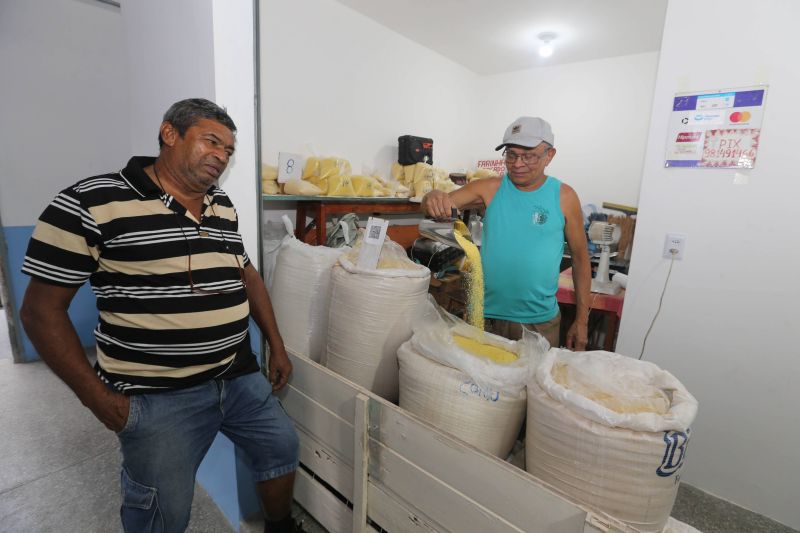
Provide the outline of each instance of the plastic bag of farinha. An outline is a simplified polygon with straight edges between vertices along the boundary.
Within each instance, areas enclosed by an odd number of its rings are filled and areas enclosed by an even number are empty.
[[[410,341],[417,352],[436,362],[462,371],[484,390],[498,390],[511,395],[516,395],[522,392],[533,375],[537,364],[549,350],[549,343],[537,333],[525,330],[521,341],[512,341],[478,329],[440,308],[429,294],[425,308],[412,325],[414,335]]]
[[[328,188],[327,195],[333,197],[352,197],[356,196],[352,181],[350,175],[335,175],[327,178],[328,184]]]

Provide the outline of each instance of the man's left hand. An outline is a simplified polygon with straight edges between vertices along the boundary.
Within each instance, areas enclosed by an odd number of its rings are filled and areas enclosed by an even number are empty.
[[[286,385],[293,368],[284,347],[282,345],[278,348],[271,348],[268,366],[269,370],[269,380],[272,385],[273,392],[278,392]]]
[[[585,350],[588,340],[588,328],[587,323],[575,320],[569,329],[566,338],[566,347],[571,350],[576,351],[581,351]]]

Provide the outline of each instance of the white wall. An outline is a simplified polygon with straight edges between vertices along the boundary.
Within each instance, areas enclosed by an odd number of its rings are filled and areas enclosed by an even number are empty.
[[[250,0],[222,1],[216,0],[173,0],[167,3],[157,0],[138,0],[123,4],[123,16],[126,33],[127,55],[132,83],[129,107],[131,115],[131,151],[138,155],[156,155],[158,151],[157,134],[164,113],[173,102],[186,98],[207,98],[226,108],[237,126],[237,151],[232,162],[220,180],[220,184],[233,200],[240,217],[240,229],[246,248],[257,266],[258,238],[256,185],[253,32],[253,4]]]
[[[127,102],[129,96],[126,64],[119,59],[124,57],[123,27],[119,9],[96,2],[73,0],[3,0],[0,4],[0,64],[3,73],[0,88],[0,115],[3,124],[0,130],[0,210],[4,226],[33,226],[44,208],[60,190],[83,178],[123,168],[129,156],[129,136]]]
[[[397,136],[410,134],[434,138],[434,164],[450,169],[462,167],[473,157],[472,148],[475,111],[475,74],[332,0],[265,0],[260,6],[262,159],[265,163],[276,164],[279,151],[294,151],[300,153],[343,157],[351,161],[354,172],[361,172],[363,164],[387,174],[397,155]]]
[[[130,72],[130,99],[128,104],[131,120],[131,137],[130,152],[135,155],[158,155],[158,129],[164,114],[171,104],[181,99],[198,97],[214,100],[214,63],[211,0],[172,0],[166,3],[158,0],[138,0],[124,3],[122,8],[126,39],[126,51]]]
[[[255,75],[254,9],[252,0],[212,0],[213,29],[215,101],[226,109],[237,125],[236,153],[220,183],[222,187],[230,196],[236,207],[240,222],[239,229],[246,247],[255,267],[259,269],[258,220],[261,204],[258,179],[256,138]]]
[[[366,164],[387,173],[396,154],[397,136],[406,133],[434,137],[434,162],[452,171],[472,168],[478,159],[499,157],[494,150],[508,124],[522,114],[545,116],[554,125],[559,153],[549,170],[575,187],[584,203],[610,201],[636,206],[658,54],[650,53],[481,77],[332,0],[312,0],[300,3],[287,0],[269,0],[261,3],[260,29],[261,35],[262,158],[265,163],[276,164],[278,150],[341,156],[350,159],[356,173]]]
[[[514,120],[521,115],[540,116],[551,122],[558,152],[547,172],[569,183],[577,192],[583,204],[592,203],[600,207],[603,201],[637,206],[639,187],[659,53],[652,52],[481,77],[476,127],[471,130],[477,159],[495,159],[500,156],[493,149],[501,142],[504,129]]]
[[[800,360],[797,342],[800,249],[797,245],[797,203],[800,196],[796,155],[796,131],[800,116],[796,100],[800,90],[796,21],[800,19],[800,4],[778,0],[753,3],[746,0],[709,1],[671,0],[668,8],[647,147],[629,283],[618,346],[619,352],[638,356],[646,329],[654,315],[669,263],[660,257],[666,232],[685,232],[688,236],[684,260],[675,263],[661,312],[648,341],[645,358],[675,373],[699,399],[700,406],[684,472],[685,481],[796,528],[800,528],[800,461],[797,450],[800,439]],[[667,169],[663,166],[672,98],[676,92],[741,87],[769,83],[761,141],[756,164],[747,184],[735,184],[733,170]]]

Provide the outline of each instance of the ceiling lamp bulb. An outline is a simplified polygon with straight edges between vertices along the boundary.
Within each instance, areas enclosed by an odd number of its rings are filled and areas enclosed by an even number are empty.
[[[554,33],[550,32],[541,33],[537,36],[540,41],[542,41],[542,44],[539,48],[539,55],[544,58],[550,57],[553,53],[554,49],[553,45],[550,43],[558,36]]]

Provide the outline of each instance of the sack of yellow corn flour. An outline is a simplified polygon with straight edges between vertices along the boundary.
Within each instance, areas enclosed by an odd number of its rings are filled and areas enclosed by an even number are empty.
[[[312,156],[312,157],[307,158],[305,166],[303,172],[303,179],[308,179],[314,177],[318,177],[320,168],[320,159],[317,157]]]
[[[520,341],[512,341],[476,328],[438,306],[430,296],[425,308],[413,325],[414,335],[411,340],[414,350],[437,362],[461,370],[483,389],[514,395],[520,394],[533,376],[536,366],[550,348],[546,340],[535,332],[527,331]]]
[[[328,184],[327,195],[333,197],[354,197],[356,195],[350,175],[336,175],[327,178]]]
[[[549,347],[546,341],[536,333],[526,331],[522,341],[511,341],[476,329],[438,307],[430,297],[423,311],[414,323],[414,335],[398,351],[400,396],[399,405],[423,419],[486,452],[505,459],[513,447],[525,416],[526,400],[525,384],[531,378],[536,361],[540,359]]]
[[[307,196],[316,196],[322,194],[322,190],[309,181],[301,180],[290,180],[284,184],[284,193],[288,195]]]
[[[319,177],[323,179],[327,178],[331,178],[335,176],[340,176],[344,175],[348,176],[352,174],[352,168],[350,162],[345,159],[333,157],[326,158],[319,159]]]
[[[264,164],[262,164],[261,171],[261,176],[262,194],[267,194],[274,195],[280,193],[280,188],[277,182],[278,171],[277,167]]]

